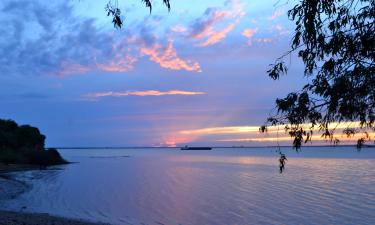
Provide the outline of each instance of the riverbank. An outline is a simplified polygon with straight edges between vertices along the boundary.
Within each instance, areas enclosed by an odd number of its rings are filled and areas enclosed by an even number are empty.
[[[24,213],[18,212],[0,211],[0,225],[39,225],[43,224],[44,225],[104,225],[104,223],[95,223],[82,220],[78,220],[70,219],[59,217],[52,216],[48,214],[42,213]]]

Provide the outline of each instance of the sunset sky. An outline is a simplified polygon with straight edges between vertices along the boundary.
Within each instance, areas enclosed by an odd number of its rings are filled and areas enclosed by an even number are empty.
[[[12,119],[21,124],[30,124],[39,128],[47,137],[47,146],[143,146],[206,145],[221,146],[244,145],[264,145],[274,143],[275,133],[259,134],[258,127],[262,125],[273,108],[275,99],[299,88],[308,81],[302,74],[303,66],[295,56],[291,57],[289,75],[278,81],[271,80],[266,72],[275,59],[288,50],[294,25],[287,19],[286,12],[292,5],[285,5],[276,1],[224,0],[203,0],[197,1],[171,0],[172,7],[170,14],[160,1],[155,0],[152,14],[142,5],[140,0],[118,0],[124,19],[124,27],[120,30],[115,29],[104,11],[107,0],[72,0],[48,1],[6,0],[0,2],[0,73],[0,118]],[[290,138],[283,138],[285,144],[290,144]]]

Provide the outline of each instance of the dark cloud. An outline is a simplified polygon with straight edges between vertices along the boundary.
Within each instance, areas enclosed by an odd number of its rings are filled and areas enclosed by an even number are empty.
[[[154,33],[153,35],[152,29],[150,29],[150,27],[146,25],[147,26],[142,26],[140,29],[139,36],[139,40],[141,40],[142,44],[145,44],[146,46],[150,46],[154,45],[157,41],[157,38]]]
[[[96,70],[111,72],[125,72],[131,70],[135,62],[144,55],[140,49],[145,47],[150,48],[156,46],[169,44],[171,40],[158,40],[155,31],[163,17],[159,16],[153,16],[133,24],[129,24],[127,28],[120,31],[115,30],[110,26],[106,29],[99,29],[95,19],[78,17],[74,13],[73,7],[69,1],[60,1],[47,4],[43,1],[20,0],[16,1],[7,0],[0,5],[1,12],[0,21],[0,31],[5,34],[0,38],[0,70],[3,76],[15,74],[20,75],[64,75],[85,73]]]
[[[113,58],[118,53],[112,44],[118,42],[119,37],[102,31],[95,27],[95,19],[85,18],[85,19],[74,16],[72,7],[68,1],[62,1],[57,4],[43,4],[38,1],[24,1],[6,1],[1,9],[3,15],[0,18],[3,36],[0,40],[0,71],[2,71],[2,75],[19,74],[29,75],[52,74],[58,74],[63,75],[69,72],[70,73],[87,71],[95,68],[97,63],[104,65],[106,60]],[[122,39],[126,39],[129,34],[125,31],[121,33]]]

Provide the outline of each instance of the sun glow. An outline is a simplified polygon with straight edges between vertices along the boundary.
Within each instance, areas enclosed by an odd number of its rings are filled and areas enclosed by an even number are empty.
[[[194,136],[195,139],[211,136],[212,137],[218,137],[213,141],[222,142],[265,142],[269,143],[276,142],[290,142],[293,140],[290,136],[285,130],[285,126],[274,126],[268,127],[266,133],[261,133],[259,130],[260,126],[227,126],[225,127],[212,127],[195,129],[187,130],[183,130],[179,131],[179,134],[189,136]],[[343,130],[347,128],[352,128],[356,129],[360,128],[360,122],[352,122],[350,123],[330,123],[329,130],[334,129],[335,131],[331,139],[338,139],[344,143],[354,143],[357,139],[362,137],[364,135],[362,133],[358,134],[348,137],[347,135],[343,134]],[[318,126],[313,128],[312,141],[325,141],[330,140],[322,136],[322,131],[320,131]],[[375,132],[371,131],[366,132],[371,139],[375,138]],[[312,126],[309,124],[302,124],[301,127],[307,130]]]

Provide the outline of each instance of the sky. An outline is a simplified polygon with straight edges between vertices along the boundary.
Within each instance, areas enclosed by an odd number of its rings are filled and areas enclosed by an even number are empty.
[[[37,127],[47,136],[46,145],[64,147],[75,146],[159,146],[208,145],[215,146],[266,145],[275,144],[276,131],[261,135],[258,130],[272,111],[276,98],[284,97],[289,92],[298,90],[310,79],[303,76],[303,66],[294,54],[287,60],[290,66],[288,75],[277,81],[270,79],[266,72],[271,64],[289,48],[295,24],[287,19],[287,10],[293,6],[279,1],[239,0],[203,0],[197,1],[171,0],[171,12],[160,1],[155,0],[152,13],[138,0],[117,0],[124,22],[122,29],[115,29],[104,11],[107,0],[59,0],[54,1],[22,0],[5,0],[0,2],[0,118],[14,120],[20,124],[30,124]],[[282,132],[279,141],[289,145],[292,141]]]

